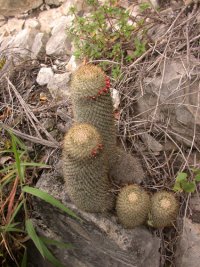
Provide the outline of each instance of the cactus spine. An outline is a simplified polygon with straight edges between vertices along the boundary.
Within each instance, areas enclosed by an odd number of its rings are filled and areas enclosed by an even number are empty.
[[[109,89],[110,83],[104,72],[98,67],[93,65],[83,65],[72,75],[71,90],[75,120],[76,122],[80,122],[89,123],[96,127],[103,138],[103,142],[105,146],[105,151],[108,156],[110,167],[115,159],[116,151],[116,137],[114,124],[113,109],[112,100]]]
[[[92,212],[101,212],[109,210],[113,207],[113,197],[110,191],[111,186],[110,185],[107,173],[108,169],[105,162],[104,149],[102,145],[102,140],[100,135],[94,127],[88,124],[75,124],[69,131],[64,138],[63,157],[63,171],[66,188],[66,190],[71,200],[75,203],[77,207],[85,211]]]
[[[150,198],[147,192],[137,185],[129,185],[122,188],[117,198],[116,207],[117,216],[118,216],[120,222],[127,228],[133,228],[144,223],[145,222],[148,215],[149,210],[150,206]]]
[[[165,191],[155,193],[152,197],[151,201],[150,218],[150,223],[153,227],[158,228],[164,227],[172,225],[177,216],[179,206],[178,202],[173,193],[172,193]]]

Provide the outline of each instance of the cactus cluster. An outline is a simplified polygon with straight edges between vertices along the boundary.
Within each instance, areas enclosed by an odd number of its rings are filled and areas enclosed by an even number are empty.
[[[154,227],[163,227],[171,224],[176,217],[178,208],[178,204],[172,193],[155,194],[150,201],[150,195],[141,187],[132,183],[141,181],[144,176],[143,170],[138,160],[117,147],[114,121],[112,100],[110,92],[110,81],[103,71],[99,67],[92,65],[83,65],[72,75],[71,88],[71,92],[75,123],[65,136],[64,140],[63,157],[63,167],[66,190],[72,201],[81,209],[90,212],[103,212],[112,209],[114,204],[114,197],[111,191],[111,184],[108,177],[111,176],[114,182],[120,184],[129,184],[122,188],[117,198],[116,205],[116,211],[120,222],[127,228],[132,228],[146,222],[149,214]]]

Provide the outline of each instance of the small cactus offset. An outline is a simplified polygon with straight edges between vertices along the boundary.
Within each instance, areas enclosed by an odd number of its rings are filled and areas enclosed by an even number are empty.
[[[114,202],[114,198],[110,191],[111,187],[107,173],[108,169],[104,155],[104,150],[101,137],[97,130],[92,125],[81,123],[73,126],[66,135],[64,139],[63,156],[62,154],[63,162],[63,173],[67,192],[70,198],[79,209],[90,212],[103,212],[112,209]]]
[[[179,208],[179,204],[173,193],[165,191],[155,193],[152,197],[151,202],[151,207],[149,217],[149,224],[154,227],[156,228],[160,228],[173,225],[173,223],[176,219],[178,212]]]
[[[116,136],[114,123],[113,108],[112,100],[109,88],[110,87],[110,83],[109,79],[102,70],[98,67],[94,65],[83,65],[72,75],[71,88],[71,93],[72,97],[74,114],[76,122],[87,123],[91,124],[97,128],[101,135],[103,139],[103,143],[105,146],[105,152],[107,153],[110,166],[115,157],[116,153]]]
[[[125,227],[128,228],[133,228],[144,223],[147,219],[150,206],[150,198],[147,192],[139,186],[137,185],[129,185],[122,188],[117,198],[116,205],[116,209],[117,215],[121,224]]]

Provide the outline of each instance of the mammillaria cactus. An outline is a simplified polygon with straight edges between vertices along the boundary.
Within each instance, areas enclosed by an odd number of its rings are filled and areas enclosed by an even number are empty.
[[[120,222],[127,228],[133,228],[144,223],[146,221],[148,214],[150,206],[150,198],[147,192],[139,186],[137,185],[129,185],[122,188],[117,198],[116,207],[117,216],[118,216]]]
[[[92,212],[101,212],[109,210],[113,207],[113,197],[110,191],[111,188],[107,173],[108,169],[104,155],[104,149],[101,137],[96,128],[91,125],[83,123],[76,124],[69,130],[64,139],[63,156],[63,173],[67,192],[71,200],[75,203],[77,207],[85,211]]]
[[[156,228],[160,228],[172,225],[176,218],[178,213],[179,206],[178,202],[173,193],[165,191],[160,191],[162,192],[156,192],[152,197],[151,202],[151,206],[149,218],[149,224]]]
[[[105,74],[100,68],[94,65],[88,65],[83,65],[78,68],[72,76],[71,87],[71,92],[73,104],[73,109],[76,122],[82,122],[91,124],[97,128],[103,139],[103,142],[105,146],[105,150],[108,156],[108,160],[112,163],[116,148],[116,136],[114,124],[113,109],[112,99],[109,88],[110,86],[109,78]]]

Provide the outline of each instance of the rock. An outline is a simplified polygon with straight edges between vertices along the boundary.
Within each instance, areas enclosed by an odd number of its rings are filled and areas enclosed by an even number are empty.
[[[53,77],[54,74],[51,68],[49,67],[42,67],[38,73],[36,80],[38,84],[42,86],[48,84],[49,80]]]
[[[35,59],[43,55],[44,53],[45,55],[45,47],[48,40],[48,34],[40,32],[38,33],[37,33],[33,42],[33,44],[31,50],[31,58],[34,59]]]
[[[59,7],[60,12],[64,15],[68,16],[69,14],[70,9],[72,6],[76,6],[75,7],[77,11],[78,12],[82,11],[83,12],[87,12],[91,9],[90,8],[89,6],[88,8],[87,1],[83,0],[68,0]]]
[[[25,29],[21,31],[9,42],[9,47],[13,53],[17,53],[21,57],[24,59],[28,56],[29,56],[33,42],[34,39],[37,32],[33,29]]]
[[[113,89],[112,88],[111,93],[113,104],[114,110],[117,110],[118,109],[120,104],[120,100],[119,91],[115,89]]]
[[[66,71],[71,72],[75,71],[77,68],[78,67],[79,67],[81,63],[80,60],[77,60],[74,55],[72,55],[69,60],[66,66],[65,67]]]
[[[38,17],[38,20],[41,26],[40,31],[43,32],[50,33],[52,29],[55,24],[54,24],[56,19],[59,19],[62,15],[62,14],[59,9],[60,8],[55,8],[57,9],[52,9],[45,11],[41,12]]]
[[[4,26],[0,28],[0,34],[4,35],[8,35],[8,34],[12,35],[17,33],[22,30],[23,24],[24,24],[24,20],[15,18],[11,18],[13,19],[9,19],[7,23],[3,25]]]
[[[58,6],[62,4],[65,0],[45,0],[45,3],[49,5],[53,5]]]
[[[191,218],[193,222],[198,223],[200,224],[200,197],[197,195],[193,195],[190,200],[190,208],[191,212],[190,213],[190,218]]]
[[[141,114],[142,118],[152,122],[158,123],[161,122],[166,124],[170,134],[176,141],[183,143],[187,146],[191,146],[194,141],[197,146],[200,145],[200,118],[199,99],[199,91],[200,79],[198,75],[200,68],[198,64],[198,60],[191,56],[190,67],[190,72],[186,71],[188,67],[186,58],[175,58],[166,60],[165,65],[160,65],[160,74],[152,78],[147,76],[144,80],[144,95],[138,99],[137,109],[137,115]],[[194,134],[195,130],[195,140],[193,140]]]
[[[57,25],[55,25],[52,31],[52,35],[48,41],[46,47],[46,54],[49,55],[59,55],[70,54],[71,52],[71,42],[67,36],[66,29],[68,27],[70,27],[70,23],[72,22],[72,17],[63,16],[58,20],[57,21]]]
[[[37,8],[38,7],[43,4],[43,0],[7,0],[0,0],[0,14],[4,15],[5,16],[11,16],[16,15],[23,12],[28,10]]]
[[[54,74],[49,81],[47,87],[49,90],[53,98],[57,99],[58,100],[64,99],[69,97],[69,90],[70,73],[66,72],[68,73],[58,74]]]
[[[160,240],[152,235],[145,227],[139,227],[132,230],[125,230],[116,222],[116,218],[111,214],[95,214],[83,212],[77,209],[67,198],[63,184],[62,179],[54,174],[45,176],[41,177],[37,184],[38,188],[52,195],[56,198],[62,201],[64,205],[76,213],[82,220],[82,222],[77,221],[62,213],[48,204],[40,201],[39,199],[35,199],[34,203],[35,215],[37,219],[35,222],[38,232],[49,237],[53,235],[56,239],[73,244],[76,249],[64,250],[55,248],[53,251],[64,266],[75,267],[73,266],[100,267],[104,266],[109,267],[132,267],[158,267],[160,259],[159,249],[160,245]]]
[[[163,147],[154,137],[147,133],[144,133],[140,135],[140,136],[147,147],[148,149],[149,150],[153,152],[158,152],[163,151]]]
[[[30,18],[25,21],[25,26],[23,27],[27,28],[36,29],[40,29],[40,25],[39,21],[35,18]]]
[[[183,232],[179,240],[179,242],[177,246],[176,257],[176,267],[190,267],[188,266],[195,267],[199,267],[200,259],[200,224],[193,223],[190,219],[186,218],[185,221]]]

